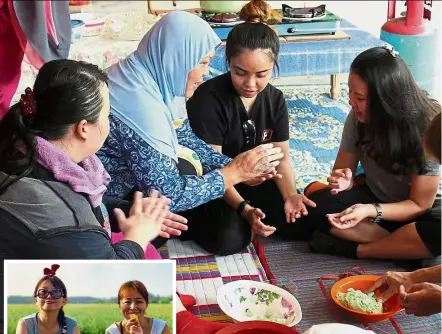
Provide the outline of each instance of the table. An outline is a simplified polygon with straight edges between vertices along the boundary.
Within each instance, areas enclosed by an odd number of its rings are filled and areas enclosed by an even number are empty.
[[[363,51],[386,43],[367,32],[360,30],[346,20],[342,20],[340,29],[350,36],[351,39],[332,41],[281,42],[279,59],[280,73],[280,77],[307,76],[312,76],[331,75],[331,95],[335,100],[339,95],[339,74],[349,72],[350,66],[355,57]],[[211,63],[211,75],[218,75],[223,73],[227,70],[225,60],[225,48],[222,44],[217,50],[214,58]]]
[[[341,29],[351,36],[349,40],[330,41],[286,42],[281,43],[279,61],[281,77],[331,75],[331,98],[337,98],[340,89],[339,74],[348,72],[352,61],[357,55],[366,49],[384,44],[381,40],[366,32],[359,29],[344,19],[341,23]],[[104,69],[133,52],[137,47],[139,41],[121,41],[107,40],[97,36],[92,37],[85,37],[79,42],[71,45],[69,59],[82,60],[95,64]],[[26,87],[32,87],[37,73],[36,69],[31,66],[25,57],[22,66],[22,77],[17,92],[12,102],[18,101],[20,96]],[[211,77],[224,73],[228,70],[225,61],[225,46],[221,45],[217,48],[215,56],[211,63]]]

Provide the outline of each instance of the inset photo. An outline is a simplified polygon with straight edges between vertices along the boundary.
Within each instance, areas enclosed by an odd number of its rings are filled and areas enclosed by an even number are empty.
[[[96,261],[92,260],[70,261],[48,261],[5,261],[5,289],[7,334],[38,334],[42,333],[53,334],[96,334],[100,333],[113,334],[167,334],[174,333],[174,327],[175,261],[164,260],[158,261]]]

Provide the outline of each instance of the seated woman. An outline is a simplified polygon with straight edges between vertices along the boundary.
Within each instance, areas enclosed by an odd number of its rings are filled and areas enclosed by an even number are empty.
[[[316,206],[313,202],[303,195],[297,192],[295,178],[289,154],[289,120],[286,102],[282,92],[269,83],[274,68],[278,69],[279,39],[275,32],[266,24],[249,22],[236,25],[229,34],[226,43],[226,58],[231,71],[205,82],[187,102],[187,110],[190,124],[196,135],[218,151],[232,158],[236,157],[241,153],[265,143],[271,143],[281,148],[284,155],[276,171],[283,177],[255,186],[240,184],[227,190],[224,196],[226,202],[245,217],[254,233],[265,237],[275,233],[285,239],[301,238],[312,233],[311,225],[305,217],[308,213],[308,206]],[[248,15],[255,20],[264,20],[267,15],[262,10]],[[265,8],[261,0],[255,0],[247,6]],[[265,17],[259,18],[260,12]]]
[[[56,334],[79,334],[80,330],[75,320],[66,316],[63,309],[67,302],[67,289],[61,279],[56,276],[56,271],[60,265],[52,265],[51,269],[45,267],[44,274],[45,276],[40,279],[36,285],[33,296],[35,299],[35,303],[39,309],[38,312],[23,318],[18,321],[16,330],[16,334],[37,334],[41,333]]]
[[[144,284],[139,281],[130,281],[123,284],[120,288],[118,294],[118,304],[124,318],[124,320],[113,324],[106,329],[106,334],[124,334],[128,333],[133,334],[171,334],[170,328],[166,322],[162,320],[147,317],[145,314],[147,310],[149,302],[149,297],[148,292]]]
[[[180,213],[188,219],[189,230],[182,236],[196,241],[204,249],[217,254],[231,254],[239,251],[249,244],[251,239],[250,227],[238,214],[220,199],[226,190],[241,182],[246,182],[262,175],[272,175],[274,169],[282,155],[279,148],[272,149],[273,145],[258,147],[232,160],[217,152],[194,135],[187,120],[175,130],[173,120],[183,97],[189,98],[208,72],[208,65],[220,40],[207,23],[195,15],[185,12],[173,12],[166,15],[152,27],[140,43],[137,50],[128,57],[108,69],[111,111],[110,135],[98,155],[112,177],[108,193],[113,198],[124,199],[135,188],[146,193],[155,188],[171,200],[171,211]],[[179,164],[177,152],[180,144],[196,152],[201,161],[204,175],[186,175],[186,164]]]
[[[169,200],[156,194],[147,200],[139,193],[135,195],[135,201],[127,217],[121,210],[129,211],[129,203],[107,199],[103,205],[103,196],[110,179],[102,164],[95,154],[100,148],[109,133],[109,97],[106,75],[94,65],[68,60],[57,60],[46,63],[38,73],[33,92],[29,87],[19,103],[13,106],[0,122],[0,219],[2,223],[1,254],[6,258],[115,259],[144,259],[144,247],[163,230],[171,231],[164,223],[183,229],[185,220],[168,212]],[[111,245],[111,229],[115,232],[120,231],[124,234],[124,241]]]
[[[412,272],[398,272],[388,271],[382,277],[377,280],[367,292],[372,292],[383,286],[386,287],[385,291],[379,296],[379,300],[383,302],[387,300],[395,294],[399,294],[400,298],[400,306],[404,308],[407,314],[413,314],[417,316],[426,316],[442,312],[441,302],[442,294],[442,289],[439,283],[441,283],[442,265],[438,265],[432,267],[419,269]],[[425,149],[428,155],[433,157],[441,164],[441,114],[438,114],[433,120],[425,132],[424,139],[424,143]]]
[[[363,52],[353,61],[349,78],[349,90],[351,110],[346,120],[340,147],[332,173],[328,180],[330,188],[311,193],[310,198],[317,203],[317,207],[309,213],[317,228],[311,243],[312,248],[315,252],[336,254],[357,258],[410,259],[430,258],[441,254],[441,233],[440,164],[432,158],[425,155],[421,137],[433,118],[441,112],[440,105],[430,99],[417,86],[406,64],[391,47],[376,47]],[[365,170],[366,184],[353,186],[353,178],[359,161]]]

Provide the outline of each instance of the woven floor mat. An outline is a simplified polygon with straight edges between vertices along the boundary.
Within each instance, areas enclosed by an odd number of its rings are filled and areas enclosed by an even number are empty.
[[[220,309],[216,301],[216,291],[222,285],[237,280],[245,279],[259,281],[267,281],[264,271],[252,244],[240,253],[228,256],[216,256],[207,252],[202,249],[192,241],[181,241],[177,239],[173,239],[168,241],[166,245],[160,249],[160,253],[163,258],[172,259],[176,259],[176,288],[179,293],[193,295],[197,301],[197,305],[191,308],[190,311],[195,314],[206,320],[217,321],[231,321]]]

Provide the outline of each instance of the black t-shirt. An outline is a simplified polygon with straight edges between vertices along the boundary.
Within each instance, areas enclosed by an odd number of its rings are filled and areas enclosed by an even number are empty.
[[[206,81],[197,89],[192,97],[187,102],[187,112],[192,129],[199,138],[209,144],[222,146],[222,152],[232,158],[249,148],[244,145],[244,136],[241,119],[241,113],[246,113],[245,108],[231,81],[230,72]],[[288,141],[289,137],[289,123],[286,102],[282,92],[268,83],[264,90],[258,94],[251,110],[250,119],[254,121],[256,132],[255,147],[264,143]]]

